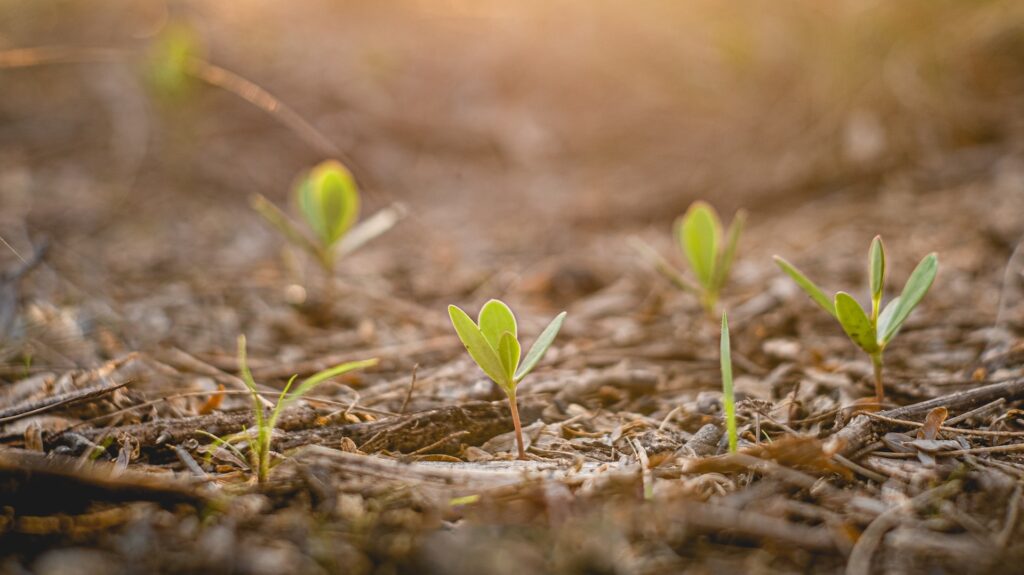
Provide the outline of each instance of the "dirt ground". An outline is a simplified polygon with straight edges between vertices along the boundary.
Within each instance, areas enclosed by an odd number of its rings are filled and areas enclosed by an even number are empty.
[[[1023,8],[1015,3],[838,3],[830,14],[811,3],[626,7],[604,2],[524,3],[397,2],[392,5],[200,1],[102,4],[0,0],[0,238],[0,378],[0,571],[12,573],[1015,573],[1023,556],[1024,428],[1024,288]],[[671,222],[696,198],[712,202],[727,220],[740,207],[750,214],[734,273],[719,307],[731,316],[741,449],[728,455],[723,435],[718,322],[655,272],[630,244],[637,236],[682,268]],[[250,209],[251,194],[263,194],[286,210],[295,176],[326,156],[340,158],[353,170],[365,194],[364,217],[400,202],[409,214],[386,234],[341,261],[330,279]],[[939,278],[886,353],[887,404],[873,411],[871,365],[834,322],[777,269],[770,256],[783,254],[826,288],[867,300],[867,248],[876,233],[887,241],[890,299],[925,253],[939,253]],[[530,343],[559,310],[569,316],[550,353],[518,391],[529,459],[518,461],[505,396],[468,358],[446,316],[449,303],[474,311],[494,297],[516,310],[522,339]],[[246,335],[253,374],[272,400],[289,378],[355,359],[380,358],[378,366],[331,380],[286,413],[274,436],[275,464],[267,483],[257,484],[245,456],[210,443],[254,425],[234,347],[240,334]],[[234,82],[191,76],[183,94],[162,94],[146,81],[154,47],[175,22],[193,30],[202,61],[237,75]],[[949,411],[945,427],[917,436],[935,407]],[[250,81],[274,97],[269,103],[247,88]]]

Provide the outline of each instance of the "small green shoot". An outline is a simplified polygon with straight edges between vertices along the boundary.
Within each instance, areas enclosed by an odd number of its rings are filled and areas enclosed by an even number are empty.
[[[171,24],[161,31],[149,53],[147,62],[146,75],[150,85],[160,97],[172,102],[186,96],[193,82],[189,75],[190,62],[203,57],[203,46],[194,30],[183,24]]]
[[[738,211],[724,234],[720,218],[712,206],[702,201],[697,201],[690,206],[685,214],[675,222],[674,234],[696,281],[689,279],[653,249],[638,240],[634,240],[634,247],[653,263],[655,269],[680,289],[695,294],[708,314],[712,314],[719,299],[721,291],[729,278],[746,218],[745,211]]]
[[[723,392],[723,405],[728,437],[729,452],[736,452],[738,443],[732,368],[730,335],[727,315],[724,311],[722,315],[720,346],[720,361]]]
[[[294,196],[300,212],[312,235],[300,231],[278,208],[261,196],[255,196],[252,205],[267,221],[281,232],[288,240],[314,257],[329,276],[333,274],[339,243],[358,218],[360,206],[360,198],[354,178],[340,162],[328,160],[315,167],[299,181],[294,190]]]
[[[308,231],[300,230],[285,213],[264,197],[257,194],[252,199],[252,207],[291,243],[311,255],[319,264],[328,276],[333,276],[335,264],[339,256],[348,254],[387,231],[406,215],[407,210],[402,204],[396,203],[357,225],[361,202],[357,186],[352,174],[339,161],[327,160],[316,166],[301,178],[294,189],[294,198]]]
[[[775,256],[776,263],[817,303],[838,321],[850,339],[870,356],[873,365],[876,400],[880,406],[884,399],[882,372],[884,351],[914,309],[918,305],[930,288],[938,272],[938,259],[935,252],[925,256],[914,270],[907,281],[900,296],[896,297],[883,308],[881,304],[886,271],[884,246],[880,236],[876,236],[872,242],[869,253],[869,283],[871,299],[871,312],[865,311],[855,299],[846,292],[838,292],[831,300],[822,290],[795,267],[781,257]]]
[[[257,481],[263,484],[269,477],[272,434],[283,411],[323,382],[348,372],[373,366],[379,362],[376,358],[367,360],[344,363],[319,372],[301,381],[289,395],[297,376],[290,379],[281,393],[269,416],[265,412],[258,389],[247,363],[245,336],[238,336],[238,353],[241,378],[249,390],[252,397],[257,433],[255,440],[251,438],[250,434],[246,434],[250,445],[253,462],[250,466],[257,470]]]
[[[519,459],[525,459],[525,451],[516,399],[516,387],[537,365],[553,342],[566,316],[566,312],[559,313],[541,333],[521,363],[521,347],[518,340],[516,319],[508,306],[499,300],[492,299],[483,306],[476,322],[460,308],[451,304],[448,309],[452,323],[460,339],[471,357],[490,379],[494,381],[508,396],[516,436]]]

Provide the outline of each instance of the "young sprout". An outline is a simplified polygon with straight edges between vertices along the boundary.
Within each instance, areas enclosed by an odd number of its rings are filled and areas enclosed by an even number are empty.
[[[406,215],[406,207],[397,203],[379,212],[359,225],[355,225],[360,209],[360,196],[353,175],[339,161],[329,160],[319,164],[300,179],[294,190],[295,201],[309,232],[303,232],[277,207],[261,195],[255,195],[252,200],[252,207],[292,243],[314,257],[329,277],[333,275],[335,263],[339,256],[349,253],[388,230]]]
[[[634,246],[646,257],[652,261],[656,269],[676,286],[697,296],[702,306],[710,315],[714,310],[721,291],[729,277],[746,217],[745,211],[738,211],[723,236],[723,226],[717,213],[711,205],[701,200],[692,204],[684,215],[677,219],[674,228],[676,238],[697,282],[688,279],[671,264],[650,247],[638,240],[634,240]]]
[[[483,306],[475,323],[461,308],[450,304],[448,310],[453,326],[469,354],[478,365],[508,396],[517,443],[519,459],[525,459],[525,451],[516,399],[516,387],[536,366],[553,342],[566,316],[566,312],[559,313],[542,332],[526,355],[525,359],[520,363],[521,347],[517,338],[517,323],[511,310],[501,301],[492,299]]]
[[[342,164],[333,160],[328,160],[315,167],[299,181],[294,190],[295,199],[301,214],[313,237],[299,231],[284,214],[259,194],[253,198],[253,206],[266,220],[277,228],[287,239],[313,256],[328,274],[332,276],[339,242],[354,224],[359,214],[360,198],[354,178]]]
[[[870,314],[864,310],[856,300],[846,292],[838,292],[833,299],[829,299],[822,290],[796,268],[781,257],[775,256],[776,263],[819,305],[837,319],[850,339],[870,356],[873,365],[876,400],[880,405],[884,399],[882,372],[884,350],[900,329],[914,308],[918,305],[930,288],[936,276],[938,268],[937,254],[932,253],[923,258],[907,281],[900,296],[896,297],[882,309],[881,305],[885,276],[885,256],[884,247],[880,236],[876,236],[872,242],[869,254],[869,278],[871,298]]]
[[[733,383],[730,336],[727,315],[724,311],[722,315],[720,346],[720,362],[723,392],[723,402],[728,438],[729,452],[736,452],[738,442]]]
[[[257,468],[257,478],[259,483],[264,483],[268,478],[270,466],[271,443],[273,432],[284,409],[303,397],[320,384],[332,378],[348,372],[373,366],[379,362],[376,358],[367,360],[344,363],[319,372],[301,381],[289,395],[289,393],[296,379],[295,375],[288,381],[269,415],[265,413],[260,394],[247,363],[245,336],[238,336],[238,353],[241,376],[252,397],[257,433],[255,440],[247,432],[245,436],[248,440],[253,460],[251,467]]]

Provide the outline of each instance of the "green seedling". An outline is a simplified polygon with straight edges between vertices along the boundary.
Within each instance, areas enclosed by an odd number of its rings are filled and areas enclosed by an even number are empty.
[[[315,258],[328,275],[333,275],[339,243],[357,220],[360,208],[360,198],[354,178],[340,162],[331,160],[321,163],[300,179],[294,190],[294,196],[301,215],[311,234],[300,231],[288,217],[262,196],[253,197],[253,206],[266,220],[280,231],[290,242],[306,251]]]
[[[696,281],[688,278],[652,248],[636,239],[633,246],[652,262],[656,270],[681,289],[696,295],[708,314],[712,314],[720,296],[721,291],[729,278],[746,217],[743,210],[736,213],[725,233],[719,215],[710,204],[699,200],[690,206],[685,214],[675,222],[674,234]]]
[[[299,180],[294,189],[295,202],[308,231],[301,230],[288,216],[262,195],[255,195],[252,200],[252,207],[291,243],[311,255],[323,269],[328,277],[333,276],[336,261],[341,256],[349,254],[366,243],[387,231],[406,215],[406,208],[401,204],[396,203],[357,225],[361,201],[357,186],[353,176],[340,162],[329,160],[316,166]]]
[[[937,254],[932,253],[923,258],[908,279],[900,296],[896,297],[883,308],[881,304],[886,271],[884,246],[880,236],[876,236],[871,244],[869,254],[869,278],[871,298],[870,313],[866,312],[852,296],[845,292],[839,292],[831,299],[799,270],[781,257],[775,256],[776,263],[820,306],[837,319],[850,339],[870,356],[873,365],[876,400],[880,406],[884,399],[882,372],[884,351],[930,288],[936,276],[938,268]]]
[[[723,405],[728,437],[729,452],[736,452],[738,443],[735,402],[733,383],[730,336],[727,315],[724,311],[722,315],[720,346],[720,362],[723,392]]]
[[[272,433],[283,411],[323,382],[348,372],[373,366],[379,362],[376,358],[362,361],[347,362],[319,372],[303,380],[291,391],[297,377],[293,376],[288,382],[268,415],[247,362],[245,336],[240,336],[238,340],[238,353],[241,378],[250,392],[253,403],[253,411],[256,424],[256,437],[252,438],[251,433],[246,433],[245,437],[249,444],[252,461],[249,467],[257,469],[257,482],[264,483],[269,477]]]
[[[483,306],[476,322],[457,306],[451,305],[448,309],[453,326],[469,354],[478,365],[508,396],[517,443],[519,459],[525,459],[525,451],[520,420],[516,400],[516,386],[535,368],[553,342],[566,316],[566,312],[559,313],[542,332],[520,364],[521,348],[518,340],[516,319],[507,305],[493,298]]]
[[[160,97],[172,102],[181,98],[187,94],[192,84],[189,68],[193,61],[203,59],[203,47],[195,31],[183,24],[171,24],[161,31],[149,53],[147,62],[146,75],[150,85]]]

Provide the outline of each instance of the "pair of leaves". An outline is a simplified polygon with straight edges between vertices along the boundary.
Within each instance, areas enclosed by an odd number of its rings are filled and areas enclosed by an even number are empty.
[[[304,218],[323,246],[327,247],[334,246],[354,224],[358,216],[360,205],[360,199],[353,176],[341,163],[329,159],[315,167],[306,177],[301,180],[296,189],[297,202]]]
[[[684,215],[677,221],[676,228],[677,239],[703,291],[714,299],[727,281],[734,259],[739,240],[745,220],[745,213],[741,211],[736,214],[727,231],[723,242],[723,228],[720,218],[712,206],[701,200],[693,203]]]
[[[907,281],[900,296],[894,299],[883,309],[879,311],[881,297],[884,286],[885,264],[884,247],[879,236],[872,241],[869,257],[869,271],[872,308],[870,316],[847,292],[838,292],[831,301],[824,292],[793,265],[777,255],[774,259],[779,266],[817,303],[839,321],[849,338],[866,352],[870,354],[879,354],[898,332],[914,308],[918,305],[930,288],[937,274],[939,260],[934,252],[921,260]]]
[[[493,298],[482,307],[476,323],[461,309],[453,305],[449,306],[448,311],[455,330],[470,355],[483,371],[509,395],[514,396],[516,385],[535,368],[553,342],[566,316],[566,312],[559,313],[542,332],[520,364],[521,347],[518,341],[517,324],[514,316],[506,304]]]

